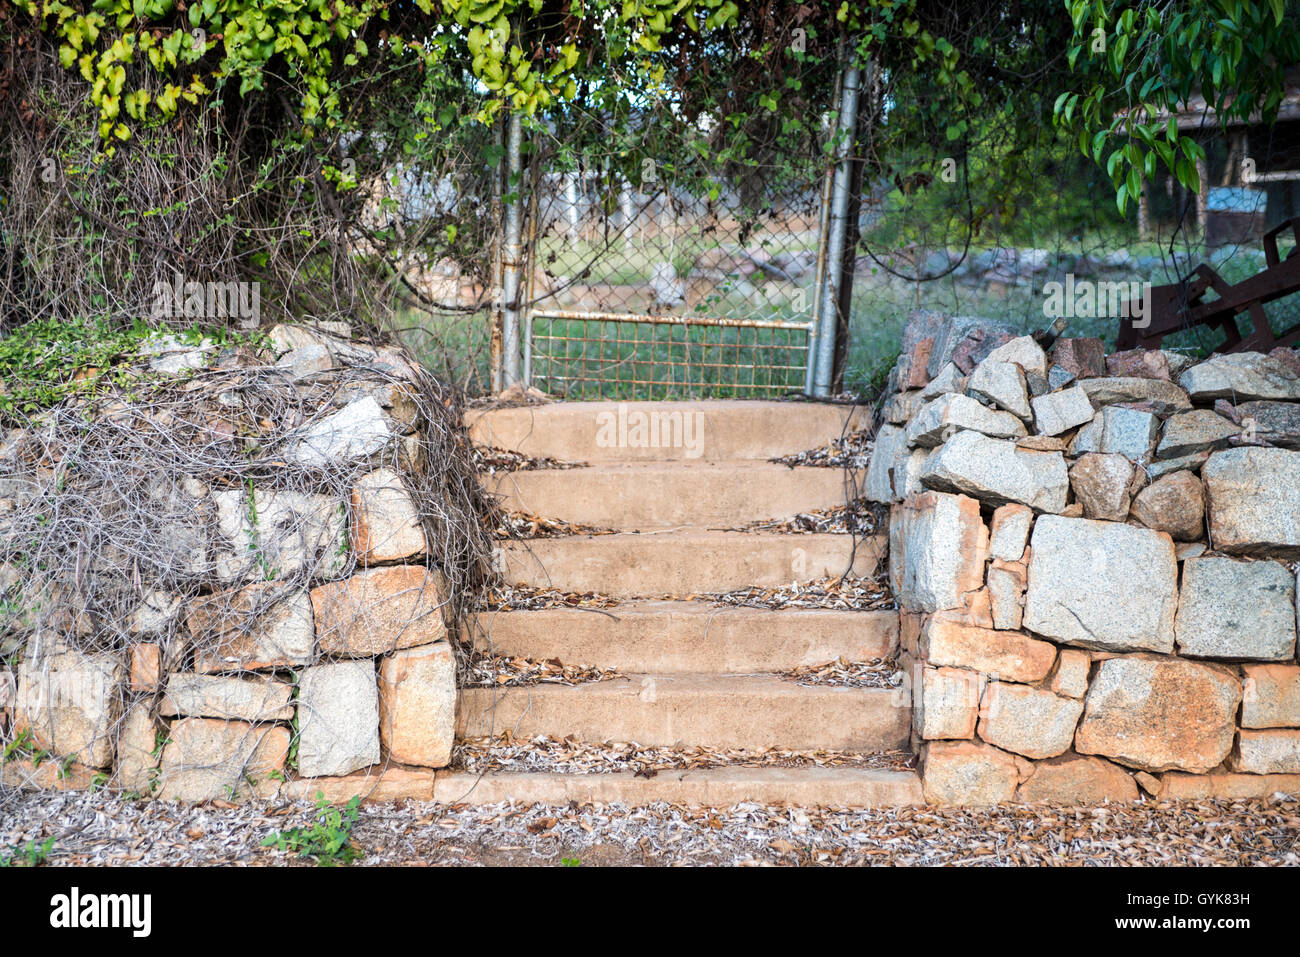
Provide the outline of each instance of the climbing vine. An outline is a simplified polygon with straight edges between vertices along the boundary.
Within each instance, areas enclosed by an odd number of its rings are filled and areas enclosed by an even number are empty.
[[[505,105],[530,115],[576,93],[575,71],[582,59],[579,42],[583,22],[602,26],[616,55],[631,47],[647,54],[661,49],[663,38],[683,25],[695,32],[734,25],[740,9],[732,0],[574,0],[562,9],[539,0],[189,0],[95,0],[88,4],[54,0],[16,0],[17,6],[57,42],[60,64],[76,71],[90,84],[89,98],[99,113],[98,133],[103,140],[130,138],[133,124],[171,120],[183,106],[228,95],[231,89],[241,97],[265,88],[269,78],[279,78],[296,89],[301,132],[306,136],[340,125],[343,109],[340,88],[347,72],[413,57],[425,68],[435,67],[453,47],[466,54],[474,80],[493,95],[485,111],[485,119]],[[141,78],[150,70],[159,84],[155,92]]]
[[[1300,7],[1285,0],[1186,0],[1173,4],[1148,0],[1066,0],[1073,30],[1067,58],[1081,81],[1059,95],[1053,108],[1057,122],[1077,135],[1079,151],[1104,167],[1114,184],[1117,207],[1122,211],[1140,195],[1142,180],[1154,177],[1158,167],[1164,167],[1189,189],[1199,189],[1196,161],[1205,159],[1204,148],[1187,132],[1180,132],[1173,114],[1199,97],[1222,119],[1247,119],[1256,115],[1266,124],[1275,118],[1285,90],[1285,71],[1300,60]]]

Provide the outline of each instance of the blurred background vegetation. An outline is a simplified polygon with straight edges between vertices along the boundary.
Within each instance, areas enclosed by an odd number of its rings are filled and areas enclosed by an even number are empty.
[[[545,311],[656,314],[802,323],[811,316],[824,179],[834,159],[836,88],[846,63],[861,65],[864,84],[851,151],[855,190],[851,249],[840,267],[853,276],[836,364],[836,390],[868,393],[892,364],[902,323],[915,307],[991,316],[1027,329],[1045,325],[1043,283],[1067,274],[1104,280],[1171,282],[1209,255],[1229,280],[1260,269],[1262,258],[1246,246],[1206,250],[1194,213],[1200,155],[1215,186],[1232,177],[1232,139],[1216,127],[1181,133],[1159,118],[1195,93],[1227,115],[1251,117],[1283,162],[1296,145],[1273,125],[1298,48],[1300,4],[1196,0],[1167,4],[1105,0],[1014,0],[977,6],[939,0],[762,0],[357,0],[20,0],[0,5],[0,327],[6,333],[32,322],[73,336],[152,323],[157,285],[175,280],[259,283],[262,325],[286,319],[348,320],[362,334],[399,334],[432,370],[473,395],[490,391],[491,319],[500,309],[502,211],[512,200],[524,207],[528,260],[523,305]],[[799,392],[799,352],[786,329],[751,329],[612,325],[539,315],[538,384],[556,394],[584,394],[592,375],[615,395],[748,394],[747,386]],[[506,123],[511,111],[524,117],[523,175],[506,174]],[[1267,186],[1269,225],[1300,212],[1292,182]],[[1114,337],[1115,320],[1081,320],[1069,332]],[[692,384],[672,384],[683,363],[694,366]],[[1147,196],[1140,233],[1135,182]]]

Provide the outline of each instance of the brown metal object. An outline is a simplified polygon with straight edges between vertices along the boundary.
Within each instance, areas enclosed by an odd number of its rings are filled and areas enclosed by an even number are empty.
[[[1123,319],[1117,341],[1117,349],[1159,349],[1164,337],[1197,326],[1205,326],[1223,331],[1226,340],[1215,348],[1215,352],[1269,351],[1277,346],[1291,346],[1300,340],[1300,323],[1274,336],[1262,306],[1300,290],[1300,216],[1281,224],[1264,234],[1263,243],[1267,266],[1257,274],[1239,283],[1227,283],[1209,264],[1202,264],[1180,282],[1151,287],[1145,326],[1135,326],[1131,315]],[[1284,260],[1279,257],[1276,238],[1289,228],[1298,243]],[[1243,334],[1236,319],[1244,313],[1250,319],[1251,332]],[[1207,301],[1205,297],[1210,291],[1217,297]]]
[[[813,327],[810,322],[751,320],[706,316],[653,315],[562,310],[534,310],[529,317],[531,378],[534,385],[551,395],[567,398],[659,399],[681,395],[701,397],[740,395],[748,398],[781,396],[803,390]]]

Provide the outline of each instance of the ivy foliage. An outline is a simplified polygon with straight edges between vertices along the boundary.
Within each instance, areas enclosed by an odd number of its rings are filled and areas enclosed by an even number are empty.
[[[1122,212],[1139,197],[1143,179],[1151,179],[1162,166],[1193,192],[1200,187],[1196,163],[1206,157],[1202,146],[1189,131],[1180,131],[1172,114],[1200,97],[1223,120],[1256,118],[1266,124],[1275,119],[1284,94],[1286,69],[1300,61],[1300,7],[1285,0],[1183,0],[1173,3],[1146,0],[1066,0],[1073,31],[1067,59],[1082,82],[1057,96],[1054,111],[1057,122],[1077,136],[1079,150],[1105,168],[1113,183],[1117,207]]]
[[[128,325],[114,324],[101,319],[72,318],[30,321],[0,339],[0,422],[20,421],[73,395],[92,395],[106,385],[127,388],[143,384],[140,350],[159,333],[140,318]],[[205,341],[223,345],[262,344],[262,333],[241,333],[222,326],[195,325],[176,331],[177,341],[195,346]]]
[[[664,37],[684,26],[693,31],[731,26],[741,12],[733,0],[573,0],[559,8],[542,0],[188,0],[16,0],[18,7],[56,41],[63,67],[77,70],[91,86],[90,98],[98,112],[100,138],[127,140],[134,124],[171,119],[183,105],[234,92],[242,98],[277,77],[294,87],[304,135],[338,127],[344,116],[338,80],[349,71],[382,69],[385,62],[414,58],[430,69],[452,53],[466,58],[475,81],[492,93],[488,113],[505,105],[530,115],[576,93],[575,71],[582,59],[578,41],[583,24],[599,24],[615,54],[658,51]],[[133,78],[132,67],[148,67],[160,82],[157,91]],[[554,25],[549,31],[524,30],[525,23],[540,17]]]

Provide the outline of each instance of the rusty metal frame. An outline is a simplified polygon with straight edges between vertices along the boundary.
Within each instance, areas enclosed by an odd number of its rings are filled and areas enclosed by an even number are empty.
[[[607,324],[634,326],[631,338],[589,337],[586,325],[582,336],[550,335],[542,337],[545,341],[595,343],[637,346],[696,346],[704,348],[737,349],[737,361],[700,362],[657,358],[638,360],[635,356],[611,358],[599,356],[545,357],[548,362],[574,360],[584,363],[606,363],[617,366],[631,365],[633,375],[629,378],[613,380],[616,385],[635,388],[704,390],[720,385],[726,389],[755,396],[783,395],[801,391],[814,358],[816,324],[812,321],[756,320],[709,316],[684,316],[669,314],[641,314],[537,308],[528,310],[525,321],[524,381],[544,385],[557,381],[579,384],[579,392],[586,392],[585,383],[594,382],[598,391],[601,383],[610,380],[589,376],[544,375],[539,378],[534,367],[537,335],[534,320],[576,321],[603,327]],[[712,328],[717,329],[785,330],[792,334],[803,333],[802,345],[788,340],[783,343],[715,344],[672,341],[660,342],[652,331],[651,339],[638,339],[635,326]],[[799,364],[769,362],[762,365],[738,361],[741,348],[748,350],[765,350],[803,353],[803,362]],[[690,373],[694,369],[736,373],[729,382],[719,383],[692,380]],[[642,363],[661,368],[684,370],[682,377],[638,377],[637,366]],[[741,382],[740,370],[766,373],[767,382]]]
[[[848,191],[842,181],[848,157],[847,143],[842,143],[822,176],[814,281],[807,320],[768,320],[710,316],[573,310],[542,307],[535,296],[539,171],[534,170],[526,215],[522,215],[520,164],[521,140],[517,117],[511,116],[505,129],[509,176],[517,178],[512,202],[504,203],[504,225],[500,255],[501,301],[498,323],[494,323],[493,362],[498,387],[511,385],[516,377],[528,386],[537,382],[535,319],[586,323],[582,336],[544,336],[545,341],[612,342],[625,345],[694,346],[706,349],[721,347],[721,343],[660,341],[638,339],[635,326],[789,331],[791,335],[802,334],[802,343],[755,341],[743,346],[752,355],[765,349],[788,356],[791,350],[803,353],[801,367],[774,361],[763,365],[758,362],[706,363],[701,367],[733,372],[729,383],[698,382],[699,389],[722,387],[753,395],[828,392],[829,371],[822,372],[823,356],[833,354],[838,306],[832,304],[830,317],[826,316],[827,303],[837,303],[838,263],[831,261],[843,243],[846,222],[841,207]],[[856,71],[846,62],[840,73],[833,106],[838,128],[855,119]],[[632,338],[593,339],[587,332],[587,325],[633,326]],[[613,380],[616,386],[636,385],[670,388],[691,383],[651,378]],[[652,361],[658,367],[689,370],[694,365],[688,357],[682,361],[658,359]],[[603,356],[562,358],[601,363]],[[528,236],[524,238],[521,220],[526,218]],[[742,382],[746,370],[750,372],[750,382]],[[756,383],[766,372],[767,384]],[[512,370],[512,359],[522,360]],[[847,141],[853,140],[850,126]],[[508,179],[502,189],[510,190]]]
[[[1280,224],[1267,232],[1263,239],[1266,268],[1238,283],[1227,283],[1210,265],[1203,263],[1178,282],[1152,287],[1147,305],[1149,311],[1144,326],[1135,326],[1131,318],[1123,319],[1117,341],[1118,348],[1159,349],[1165,336],[1199,326],[1217,329],[1224,334],[1226,340],[1215,348],[1214,352],[1267,351],[1278,346],[1291,346],[1300,340],[1300,323],[1274,336],[1263,305],[1300,291],[1300,216]],[[1297,244],[1285,260],[1280,257],[1277,244],[1278,235],[1291,230]],[[1238,316],[1247,315],[1253,329],[1244,335],[1238,324]],[[1218,298],[1207,301],[1203,298],[1212,290]]]

